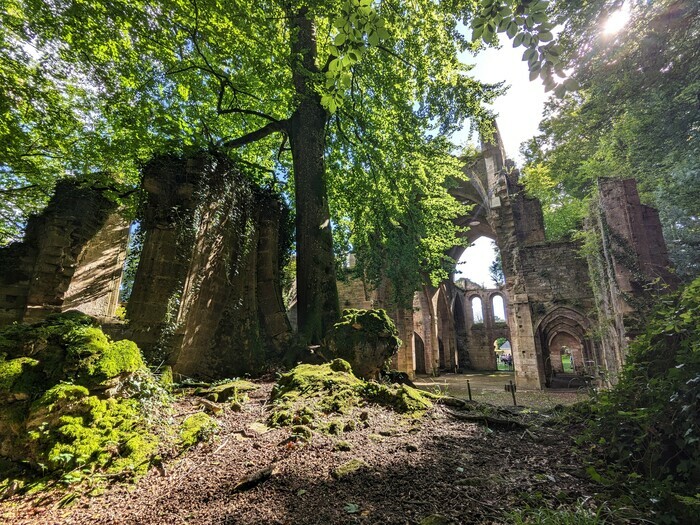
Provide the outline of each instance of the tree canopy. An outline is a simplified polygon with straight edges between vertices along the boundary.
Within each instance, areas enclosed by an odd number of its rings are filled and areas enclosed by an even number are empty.
[[[472,79],[457,53],[478,49],[459,30],[473,16],[478,2],[336,0],[229,2],[214,0],[116,0],[101,2],[74,0],[9,0],[2,14],[2,77],[4,85],[2,125],[2,187],[8,196],[3,213],[20,218],[3,233],[4,242],[16,235],[24,214],[37,210],[56,178],[94,171],[105,177],[135,182],[139,164],[155,154],[206,148],[224,149],[262,183],[276,185],[293,197],[297,212],[298,274],[312,289],[301,283],[299,294],[313,295],[320,308],[307,312],[309,323],[318,324],[316,317],[334,316],[331,229],[353,247],[368,270],[386,270],[379,257],[369,255],[369,247],[393,261],[389,275],[409,287],[418,285],[422,276],[444,276],[446,245],[455,241],[450,219],[461,209],[445,190],[446,179],[461,176],[447,137],[467,120],[484,127],[490,115],[483,107],[500,89]],[[327,288],[312,288],[323,281]]]

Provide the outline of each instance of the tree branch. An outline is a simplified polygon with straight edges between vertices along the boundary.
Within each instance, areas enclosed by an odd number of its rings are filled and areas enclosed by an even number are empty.
[[[288,132],[289,120],[284,120],[271,122],[260,128],[254,131],[237,138],[226,141],[220,145],[225,148],[237,148],[242,146],[262,139],[276,132]]]
[[[405,59],[393,51],[383,46],[379,45],[376,48],[394,57],[406,65],[412,68],[418,70],[417,66],[416,66]]]

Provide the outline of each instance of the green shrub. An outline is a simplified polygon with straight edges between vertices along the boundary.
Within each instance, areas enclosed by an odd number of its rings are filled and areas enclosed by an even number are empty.
[[[700,485],[700,277],[680,292],[659,298],[656,309],[647,321],[644,331],[630,345],[625,368],[617,385],[588,407],[586,430],[578,441],[601,460],[588,470],[593,478],[613,484],[623,478],[645,484],[649,499],[656,501],[660,518],[669,522],[682,521],[700,510],[697,492]],[[586,407],[578,407],[579,415],[586,412]]]

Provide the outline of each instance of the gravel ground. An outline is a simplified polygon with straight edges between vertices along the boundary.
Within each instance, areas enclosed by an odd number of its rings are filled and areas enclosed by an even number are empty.
[[[579,501],[595,504],[594,489],[574,457],[568,453],[570,438],[550,429],[531,424],[529,430],[505,431],[455,419],[447,407],[437,406],[422,418],[415,421],[378,406],[363,407],[368,417],[356,429],[337,436],[315,433],[310,444],[291,441],[289,428],[265,430],[258,427],[265,420],[271,384],[264,384],[251,393],[242,413],[228,410],[218,417],[222,429],[214,439],[164,463],[164,469],[153,469],[135,484],[112,484],[101,496],[89,497],[74,489],[76,497],[69,506],[58,506],[67,493],[55,489],[47,495],[15,496],[0,503],[0,522],[17,525],[80,524],[333,524],[418,524],[428,516],[443,515],[445,523],[504,523],[504,510],[534,505],[575,507]],[[269,467],[273,470],[269,479],[248,490],[237,490],[237,484],[246,476]],[[362,460],[363,466],[353,474],[337,479],[333,470],[351,460]],[[197,409],[187,397],[178,403],[182,413]],[[530,413],[530,421],[545,417]]]

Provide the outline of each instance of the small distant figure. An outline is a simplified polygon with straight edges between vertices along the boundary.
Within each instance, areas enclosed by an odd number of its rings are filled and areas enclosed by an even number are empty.
[[[502,362],[510,368],[512,367],[512,355],[508,354],[504,354],[501,358]]]

